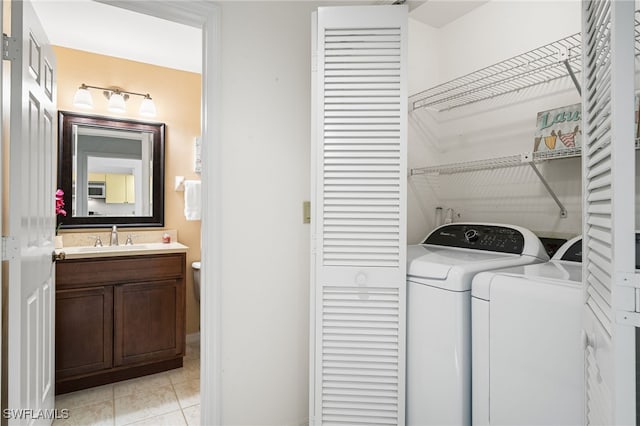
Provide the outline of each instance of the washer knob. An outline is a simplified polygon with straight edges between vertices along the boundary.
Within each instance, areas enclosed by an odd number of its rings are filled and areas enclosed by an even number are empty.
[[[470,229],[470,230],[465,231],[464,235],[466,240],[469,242],[474,242],[478,240],[479,236],[478,232],[474,229]]]

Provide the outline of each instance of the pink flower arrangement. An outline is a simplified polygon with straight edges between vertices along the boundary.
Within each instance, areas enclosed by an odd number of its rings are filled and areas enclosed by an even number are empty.
[[[67,214],[66,210],[64,210],[64,206],[65,204],[63,199],[64,195],[64,194],[63,190],[59,189],[58,188],[55,194],[55,207],[56,215],[64,216],[68,215]],[[62,223],[60,220],[56,228],[56,235],[58,235],[59,228]]]

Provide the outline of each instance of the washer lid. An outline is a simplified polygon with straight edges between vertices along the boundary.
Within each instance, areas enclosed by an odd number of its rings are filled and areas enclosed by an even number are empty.
[[[454,267],[464,267],[466,265],[490,264],[497,260],[504,259],[519,259],[521,256],[503,253],[489,252],[470,249],[465,249],[442,247],[426,245],[416,245],[408,247],[407,256],[408,261],[407,268],[407,275],[419,278],[436,279],[443,280],[447,278],[450,270]]]
[[[473,278],[472,285],[472,296],[484,300],[490,300],[493,283],[499,278],[502,283],[514,282],[529,282],[533,285],[544,282],[581,285],[582,279],[582,264],[577,262],[557,260],[553,260],[549,262],[518,266],[492,271],[485,272],[478,274]]]

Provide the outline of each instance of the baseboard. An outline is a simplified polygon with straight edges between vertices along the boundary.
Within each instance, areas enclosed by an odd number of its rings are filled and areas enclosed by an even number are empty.
[[[186,342],[187,344],[192,343],[196,343],[200,342],[200,332],[194,332],[196,333],[187,334],[186,337]]]
[[[55,386],[55,394],[57,395],[98,386],[153,374],[179,368],[183,366],[183,356],[167,360],[158,361],[136,366],[115,367],[111,369],[79,375],[67,378],[57,378]]]

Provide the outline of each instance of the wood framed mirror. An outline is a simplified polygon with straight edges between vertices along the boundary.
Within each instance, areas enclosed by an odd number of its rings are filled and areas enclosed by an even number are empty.
[[[123,227],[164,227],[164,150],[165,124],[82,114],[59,110],[58,169],[58,187],[64,191],[64,199],[67,216],[57,216],[61,229],[100,227],[115,225]]]

